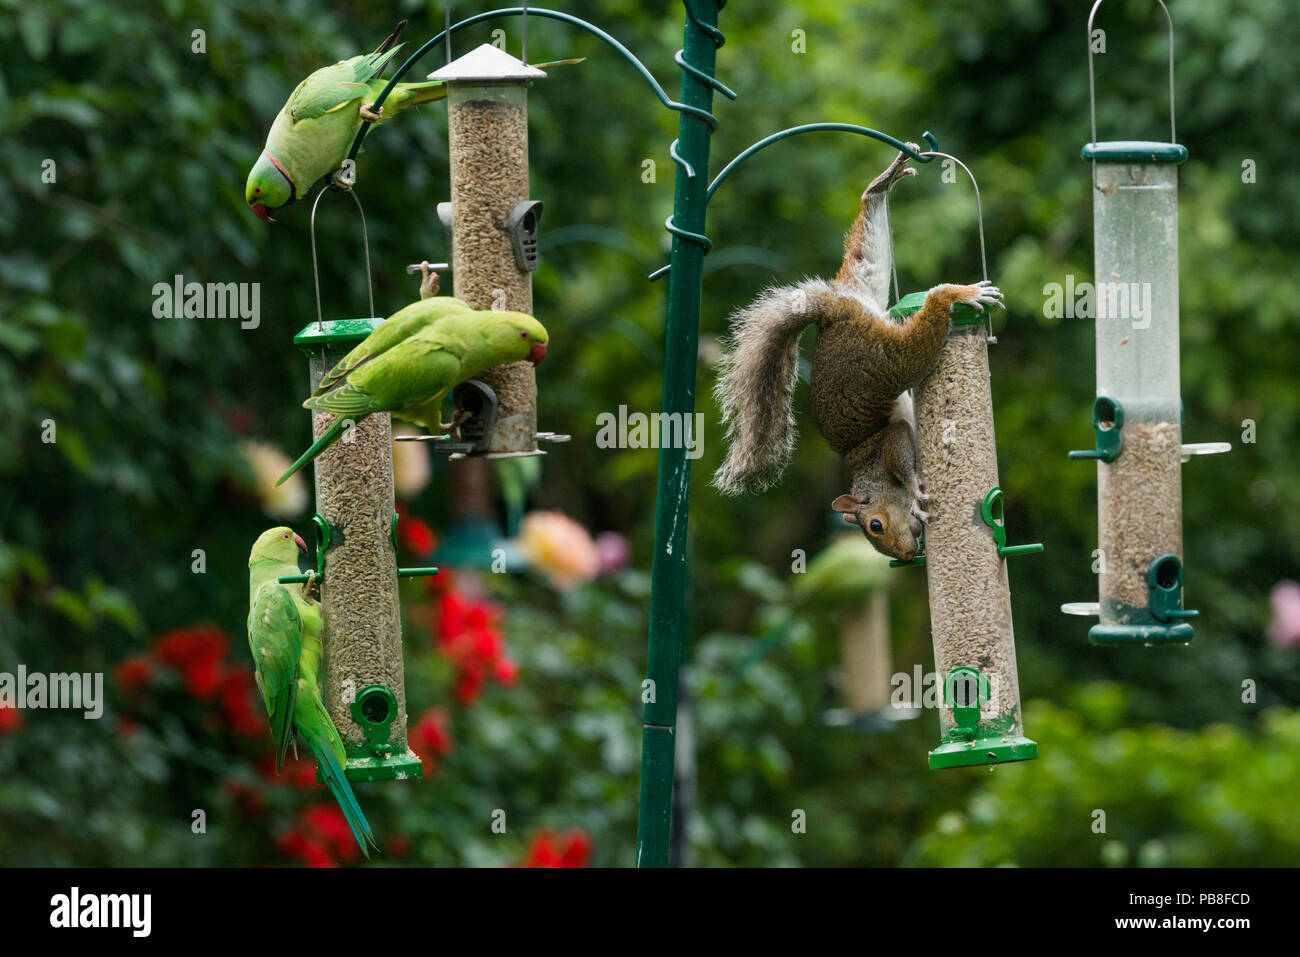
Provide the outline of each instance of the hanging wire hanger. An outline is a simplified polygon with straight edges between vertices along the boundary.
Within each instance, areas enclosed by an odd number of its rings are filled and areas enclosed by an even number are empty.
[[[312,207],[310,222],[310,233],[318,331],[323,329],[323,323],[316,235],[316,214],[320,199],[332,190],[322,189],[318,193]],[[375,314],[373,294],[373,283],[371,274],[368,235],[364,211],[354,188],[346,191],[347,195],[351,196],[357,208],[361,222],[364,250],[364,258],[369,300],[369,314],[372,318]],[[322,358],[325,353],[322,348]]]

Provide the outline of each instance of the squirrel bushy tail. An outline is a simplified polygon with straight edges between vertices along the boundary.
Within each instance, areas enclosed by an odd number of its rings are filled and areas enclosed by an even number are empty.
[[[725,494],[738,495],[748,488],[763,489],[777,482],[791,456],[797,435],[791,400],[797,383],[798,340],[803,330],[818,320],[827,298],[834,295],[831,284],[815,277],[793,285],[767,288],[755,301],[732,316],[714,392],[720,407],[729,447],[726,458],[714,476],[712,484]]]

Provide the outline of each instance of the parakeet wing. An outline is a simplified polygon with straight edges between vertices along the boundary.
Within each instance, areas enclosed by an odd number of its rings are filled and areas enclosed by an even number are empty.
[[[393,410],[424,401],[449,389],[456,384],[461,365],[459,356],[437,337],[437,328],[427,328],[422,332],[408,338],[367,362],[362,363],[326,393],[306,399],[305,406],[342,415],[356,415]]]
[[[286,109],[295,121],[329,113],[370,94],[366,81],[379,74],[400,48],[400,44],[385,52],[360,55],[313,72],[296,88],[286,105]]]
[[[319,396],[328,391],[360,365],[375,358],[426,327],[432,325],[449,313],[470,310],[468,304],[457,298],[438,296],[408,305],[388,318],[373,332],[324,375],[313,394]]]
[[[249,643],[254,663],[256,684],[266,706],[275,744],[277,774],[280,769],[290,742],[294,715],[302,630],[300,615],[290,593],[284,586],[273,581],[264,584],[253,594],[248,623]]]

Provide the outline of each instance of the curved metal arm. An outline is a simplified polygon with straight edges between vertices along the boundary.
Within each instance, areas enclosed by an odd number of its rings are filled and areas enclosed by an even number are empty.
[[[874,129],[854,124],[835,122],[816,122],[789,128],[767,136],[748,147],[729,162],[716,176],[706,191],[706,203],[710,200],[723,181],[744,161],[756,153],[777,142],[800,134],[821,131],[848,132],[869,137],[892,146],[921,163],[932,162],[933,156],[929,154],[937,150],[937,139],[927,130],[921,135],[930,147],[930,152],[917,152],[904,143],[889,135]],[[665,265],[650,275],[648,280],[655,281],[670,272],[671,265]],[[706,247],[706,253],[711,246],[710,242]],[[687,175],[692,175],[689,169]]]
[[[377,112],[400,79],[421,56],[438,43],[449,39],[452,33],[492,18],[521,15],[554,19],[580,28],[600,39],[612,47],[637,70],[664,106],[675,111],[688,113],[709,124],[712,130],[717,128],[717,119],[707,111],[672,100],[647,68],[626,46],[609,34],[583,19],[564,12],[534,7],[511,7],[481,13],[465,19],[449,27],[422,45],[400,66],[371,107]],[[355,159],[371,124],[367,122],[359,129],[348,157]],[[712,77],[707,77],[709,84],[733,101],[737,94]]]
[[[805,133],[823,131],[836,131],[849,132],[867,136],[897,148],[918,162],[928,163],[933,160],[924,153],[914,151],[906,144],[885,133],[866,127],[853,124],[834,122],[816,122],[789,128],[770,135],[748,147],[729,162],[718,174],[708,188],[706,196],[710,199],[721,184],[739,164],[761,150],[781,140]],[[923,135],[932,152],[937,150],[937,139],[927,130]]]

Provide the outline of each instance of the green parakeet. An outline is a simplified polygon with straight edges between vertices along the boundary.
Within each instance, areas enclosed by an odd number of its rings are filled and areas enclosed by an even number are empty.
[[[315,755],[322,777],[339,805],[364,854],[369,858],[369,847],[378,845],[344,773],[346,757],[342,740],[325,707],[319,684],[322,619],[319,604],[303,595],[303,586],[280,584],[278,578],[298,574],[297,555],[307,549],[302,539],[286,526],[265,531],[255,542],[249,556],[250,604],[247,635],[254,663],[256,684],[266,705],[276,749],[276,772],[280,772],[295,729],[303,735]]]
[[[317,70],[298,84],[274,121],[263,150],[250,172],[246,184],[246,202],[260,219],[273,222],[270,213],[302,197],[319,179],[342,167],[364,121],[378,122],[412,107],[442,99],[448,94],[443,81],[400,82],[391,90],[377,114],[370,109],[387,84],[380,76],[403,45],[399,41],[407,23],[404,19],[372,53],[359,55]],[[580,58],[537,64],[539,68],[582,62]]]
[[[303,403],[305,408],[335,413],[338,417],[277,482],[277,486],[339,439],[347,422],[357,423],[372,413],[387,412],[439,432],[442,399],[454,386],[498,365],[528,359],[537,365],[547,355],[548,332],[536,318],[519,312],[463,309],[452,309],[432,321],[418,321],[410,310],[427,308],[434,298],[411,305],[388,318],[324,377],[316,392]],[[404,313],[399,325],[390,327]]]
[[[318,179],[341,167],[370,107],[387,84],[379,77],[403,45],[399,41],[407,22],[403,20],[386,40],[372,53],[359,55],[313,72],[296,87],[273,123],[264,149],[252,169],[246,182],[246,201],[260,219],[270,220],[270,212],[302,197]],[[382,114],[385,118],[417,105],[445,98],[446,89],[442,81],[398,83],[383,103]]]

